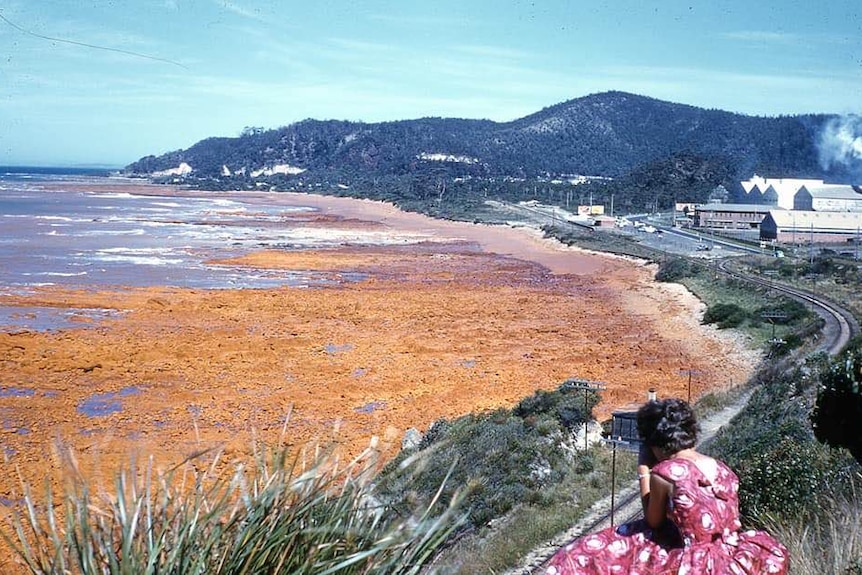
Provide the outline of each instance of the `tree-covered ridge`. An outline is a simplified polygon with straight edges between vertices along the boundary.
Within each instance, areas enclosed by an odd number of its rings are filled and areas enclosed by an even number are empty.
[[[347,175],[379,176],[408,174],[428,168],[427,164],[463,164],[473,175],[527,177],[579,174],[620,177],[636,168],[681,152],[723,161],[734,175],[747,177],[754,171],[792,176],[822,177],[814,138],[829,116],[754,117],[717,110],[709,110],[621,92],[608,92],[567,101],[509,123],[448,118],[432,118],[376,123],[306,120],[276,129],[247,129],[237,138],[208,138],[187,149],[144,158],[127,166],[127,172],[145,174],[176,167],[183,161],[193,167],[196,177],[221,177],[225,166],[232,173],[250,172],[283,163],[312,172],[335,169]],[[444,155],[457,160],[441,160]]]

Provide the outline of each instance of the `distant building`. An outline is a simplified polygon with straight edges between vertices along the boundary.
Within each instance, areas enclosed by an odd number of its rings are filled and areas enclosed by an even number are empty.
[[[736,201],[742,203],[765,204],[772,204],[784,209],[794,209],[794,201],[796,193],[804,186],[815,187],[826,185],[823,180],[809,179],[777,178],[765,178],[755,175],[749,180],[740,182],[741,194],[739,189],[735,190]]]
[[[695,206],[693,221],[693,226],[703,228],[737,230],[746,230],[757,229],[764,218],[770,211],[776,209],[776,205],[738,204],[711,203]]]
[[[593,218],[595,227],[606,228],[613,228],[616,224],[616,218],[610,216],[600,215]]]
[[[695,207],[693,226],[721,230],[735,230],[758,229],[761,239],[795,243],[844,241],[859,234],[858,229],[862,223],[862,187],[849,185],[827,184],[822,180],[806,179],[768,179],[756,176],[733,186],[728,193],[737,203],[712,202]]]
[[[836,212],[781,210],[771,210],[766,215],[760,225],[760,240],[765,241],[773,241],[796,244],[806,243],[830,243],[843,242],[854,239],[858,240],[862,229],[862,212]]]
[[[859,187],[847,185],[836,185],[823,184],[819,185],[804,185],[795,193],[793,204],[793,210],[831,212],[862,212],[862,192]]]

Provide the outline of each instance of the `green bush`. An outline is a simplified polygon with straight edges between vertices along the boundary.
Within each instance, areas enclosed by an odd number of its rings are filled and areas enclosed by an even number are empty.
[[[787,436],[774,445],[755,454],[740,466],[740,507],[744,515],[756,520],[773,514],[800,515],[811,511],[811,506],[825,487],[835,480],[840,468],[835,467],[836,462],[830,450],[812,441],[801,441]]]
[[[594,392],[586,392],[587,412],[584,411],[585,394],[570,382],[553,391],[539,391],[523,400],[512,410],[499,410],[490,413],[469,415],[450,421],[438,421],[429,429],[415,452],[402,452],[385,468],[378,479],[380,497],[396,509],[409,508],[417,502],[427,505],[444,481],[443,500],[451,497],[454,486],[463,485],[467,487],[463,507],[470,525],[479,527],[501,517],[519,503],[540,503],[545,500],[543,492],[549,485],[559,482],[566,473],[592,469],[592,461],[579,461],[589,456],[563,449],[560,444],[571,436],[570,431],[584,422],[599,398]],[[403,463],[420,457],[422,464],[402,471]]]
[[[597,393],[593,391],[584,391],[576,388],[577,380],[567,380],[557,390],[551,391],[537,390],[532,396],[522,399],[513,411],[513,415],[525,419],[534,416],[543,415],[553,417],[564,429],[573,429],[583,424],[590,419],[592,410],[598,403],[600,399]]]
[[[681,257],[672,257],[660,262],[655,278],[659,282],[677,282],[682,279],[698,275],[701,269],[700,266],[691,261],[690,259]]]
[[[848,449],[857,461],[862,462],[862,348],[856,343],[853,347],[830,363],[827,369],[822,373],[818,390],[816,404],[811,416],[811,422],[817,439],[830,445],[844,447]]]
[[[718,303],[708,307],[704,315],[702,322],[705,324],[716,324],[720,329],[724,329],[737,327],[745,321],[748,315],[746,311],[738,305],[730,303]]]
[[[809,309],[801,302],[787,298],[782,298],[780,302],[760,307],[754,312],[754,316],[760,318],[765,314],[783,314],[784,317],[773,317],[766,320],[777,325],[790,325],[804,319],[809,313]]]
[[[797,334],[790,333],[784,336],[783,340],[773,345],[771,351],[771,357],[779,357],[787,355],[793,350],[799,348],[803,343],[803,339]]]
[[[859,473],[859,466],[843,451],[834,450],[817,442],[808,420],[817,374],[822,368],[823,358],[813,355],[805,366],[795,367],[779,361],[765,365],[756,377],[758,387],[741,413],[729,425],[724,426],[707,448],[707,452],[724,460],[740,477],[740,511],[747,520],[760,523],[769,517],[799,518],[818,511],[818,494],[827,489],[836,494],[852,489],[853,479]]]

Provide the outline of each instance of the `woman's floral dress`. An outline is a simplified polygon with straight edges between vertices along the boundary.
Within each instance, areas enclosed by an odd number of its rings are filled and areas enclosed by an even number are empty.
[[[763,531],[741,530],[738,511],[738,477],[720,461],[715,480],[711,481],[691,460],[675,458],[662,461],[651,470],[674,485],[668,511],[669,521],[659,530],[650,529],[643,520],[604,530],[581,538],[560,549],[553,557],[545,575],[603,575],[616,574],[647,575],[743,575],[786,574],[789,564],[787,551],[778,541]]]

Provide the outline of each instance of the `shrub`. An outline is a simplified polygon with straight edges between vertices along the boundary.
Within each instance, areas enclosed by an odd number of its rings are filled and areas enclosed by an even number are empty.
[[[720,329],[724,329],[737,327],[743,323],[747,317],[747,312],[736,304],[718,303],[708,307],[704,315],[702,322],[705,324],[716,324]]]
[[[848,449],[857,461],[862,462],[862,348],[858,344],[831,362],[821,376],[815,408],[811,416],[811,422],[817,439],[830,445],[844,447]]]
[[[513,411],[513,415],[525,419],[531,416],[547,415],[553,417],[564,429],[574,429],[589,420],[593,407],[598,404],[600,399],[597,393],[593,391],[577,389],[578,380],[570,379],[563,383],[557,390],[551,391],[537,390],[532,396],[522,399]]]
[[[740,479],[740,510],[745,518],[760,523],[770,516],[797,518],[817,511],[817,494],[827,487],[837,494],[850,487],[859,467],[845,452],[833,450],[817,442],[808,422],[812,391],[817,379],[815,374],[820,367],[821,357],[810,357],[805,366],[782,370],[777,368],[782,362],[767,364],[757,375],[758,387],[741,413],[728,425],[723,428],[707,448],[708,452],[722,459],[736,471]]]
[[[802,337],[797,334],[790,333],[784,336],[783,340],[773,345],[771,351],[771,355],[774,357],[779,357],[787,355],[793,350],[799,348],[803,343]]]
[[[830,450],[812,441],[801,441],[789,437],[780,440],[777,444],[761,451],[745,461],[739,468],[740,482],[740,506],[745,516],[757,520],[778,513],[786,515],[801,515],[809,512],[818,495],[828,485],[835,480],[840,468],[835,467],[835,461]]]
[[[479,527],[501,517],[519,503],[545,501],[542,491],[572,470],[592,469],[592,461],[579,462],[588,455],[581,453],[576,455],[560,446],[570,435],[569,430],[583,423],[598,400],[596,392],[586,391],[586,413],[584,409],[585,395],[570,380],[553,391],[539,391],[523,400],[511,411],[502,409],[490,413],[469,415],[450,421],[435,422],[416,451],[402,453],[386,466],[378,479],[380,496],[396,509],[409,508],[417,501],[427,504],[447,477],[446,485],[443,489],[443,500],[450,498],[455,485],[466,485],[464,508],[469,524]],[[422,463],[407,470],[402,469],[403,463],[417,457],[421,458]]]
[[[672,257],[660,262],[655,278],[659,282],[677,282],[685,278],[697,275],[701,268],[687,258],[679,257]]]
[[[526,420],[508,415],[492,414],[466,416],[451,422],[435,443],[412,455],[402,454],[384,469],[379,480],[379,494],[397,510],[409,510],[417,501],[428,506],[445,478],[449,478],[443,490],[444,499],[453,495],[457,485],[466,485],[464,509],[472,526],[480,526],[503,515],[518,503],[534,496],[559,470],[564,455],[538,426],[532,416]],[[412,469],[403,470],[401,464],[417,456],[422,457],[422,464]]]
[[[790,325],[806,317],[809,313],[809,309],[801,302],[787,298],[782,298],[781,302],[759,307],[753,314],[759,318],[766,314],[783,314],[783,317],[773,317],[768,320],[778,325]]]

